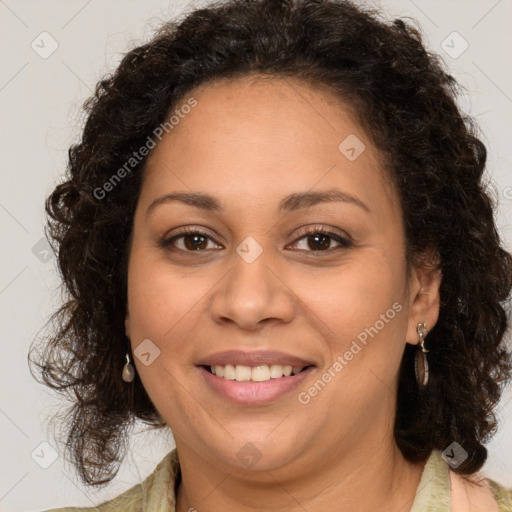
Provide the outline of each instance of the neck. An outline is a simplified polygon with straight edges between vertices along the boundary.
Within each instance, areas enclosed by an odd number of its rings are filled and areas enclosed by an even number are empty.
[[[221,470],[214,462],[199,455],[176,439],[182,474],[182,480],[178,489],[176,512],[183,512],[207,510],[211,512],[230,511],[244,512],[269,511],[289,512],[294,511],[325,512],[326,508],[338,510],[356,510],[360,512],[391,511],[410,512],[425,463],[415,464],[407,462],[393,441],[385,443],[383,439],[354,446],[344,452],[331,449],[328,453],[313,452],[296,463],[271,471],[249,472]]]

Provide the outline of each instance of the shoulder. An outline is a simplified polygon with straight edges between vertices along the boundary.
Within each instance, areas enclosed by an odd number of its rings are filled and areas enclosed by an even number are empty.
[[[487,479],[489,485],[498,505],[499,512],[512,512],[512,489],[507,489],[491,479]]]
[[[140,512],[142,509],[142,496],[143,496],[141,484],[137,484],[120,495],[99,505],[88,507],[67,507],[48,510],[44,512],[122,512]]]
[[[142,504],[141,496],[140,483],[122,494],[108,501],[96,506],[88,507],[67,507],[48,510],[43,512],[122,512],[141,512],[141,502]]]
[[[495,512],[512,512],[512,489],[507,489],[480,472],[461,476],[450,471],[450,476],[452,487],[452,496],[453,504],[457,504],[461,510],[483,510]],[[460,510],[456,506],[454,510]]]
[[[176,449],[172,449],[159,463],[151,474],[142,482],[132,487],[120,495],[110,500],[98,505],[91,507],[67,507],[47,510],[43,512],[142,512],[142,510],[159,510],[159,512],[174,512],[175,508],[175,485],[179,481],[180,473],[179,462]]]
[[[462,476],[453,472],[444,460],[440,451],[434,449],[426,462],[412,507],[409,512],[424,512],[428,511],[447,512],[454,510],[481,510],[497,512],[512,512],[512,490],[504,487],[479,473],[467,476]],[[485,486],[473,484],[486,482]],[[478,508],[478,504],[483,505]]]

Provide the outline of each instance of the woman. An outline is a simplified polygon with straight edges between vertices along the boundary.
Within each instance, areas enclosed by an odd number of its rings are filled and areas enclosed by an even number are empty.
[[[504,308],[512,287],[512,256],[501,247],[490,200],[481,181],[487,153],[471,122],[460,113],[455,102],[455,81],[424,48],[418,31],[398,20],[390,24],[346,1],[231,1],[193,12],[179,22],[166,24],[151,42],[128,53],[114,74],[100,83],[91,101],[81,143],[71,148],[68,177],[47,199],[50,229],[70,298],[54,317],[58,330],[34,360],[45,384],[73,394],[67,446],[84,482],[103,486],[114,477],[125,450],[126,430],[136,418],[157,428],[170,428],[177,444],[145,481],[102,506],[84,510],[161,511],[330,510],[385,511],[511,510],[512,492],[477,475],[487,457],[484,443],[496,427],[493,409],[511,372],[511,357],[504,344],[508,313]]]

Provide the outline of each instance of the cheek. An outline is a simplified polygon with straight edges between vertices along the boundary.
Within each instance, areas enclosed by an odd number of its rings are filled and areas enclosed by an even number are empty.
[[[169,417],[180,417],[188,414],[187,395],[183,391],[186,386],[186,370],[181,362],[190,358],[191,335],[194,331],[193,327],[197,320],[194,316],[194,309],[207,289],[204,279],[197,279],[197,286],[188,286],[190,280],[176,274],[167,263],[152,256],[150,251],[134,248],[130,261],[128,272],[128,294],[131,343],[136,369],[149,396],[157,409],[167,421]],[[136,355],[141,352],[141,347],[145,347],[143,352],[150,353],[150,365]]]
[[[192,279],[186,276],[186,271],[174,268],[162,258],[156,258],[148,256],[149,251],[145,254],[143,250],[134,250],[130,263],[128,275],[128,296],[132,337],[132,342],[136,343],[145,338],[152,338],[158,343],[167,343],[184,319],[194,314],[194,307],[200,306],[199,302],[209,288],[209,280],[200,273]]]
[[[157,407],[158,403],[153,399],[161,394],[158,389],[162,381],[168,381],[171,377],[166,373],[172,373],[176,358],[180,351],[169,345],[169,340],[178,339],[174,336],[180,319],[186,316],[186,310],[190,309],[187,299],[186,289],[177,293],[175,285],[160,263],[150,256],[151,252],[138,247],[134,245],[128,270],[128,300],[131,346],[137,371],[146,389]],[[151,355],[140,356],[147,353]]]
[[[389,321],[382,325],[381,315],[385,316],[384,320],[399,318],[398,311],[404,308],[403,281],[400,277],[401,271],[392,259],[383,254],[368,254],[354,258],[335,272],[321,273],[312,276],[305,273],[297,275],[295,289],[300,291],[300,297],[309,310],[315,314],[312,318],[316,318],[316,325],[321,327],[327,339],[335,340],[340,349],[367,329],[373,326],[377,321],[379,330],[389,332],[391,327],[396,330],[401,322]]]
[[[308,304],[321,319],[316,325],[327,324],[324,339],[328,355],[325,366],[318,377],[329,381],[326,391],[314,406],[321,410],[329,410],[333,421],[346,421],[347,417],[359,417],[362,408],[378,411],[383,407],[390,407],[404,345],[404,337],[407,326],[406,310],[399,270],[382,259],[377,266],[364,265],[339,274],[334,287],[332,279],[316,281],[318,294],[310,296]]]
[[[317,279],[315,285],[316,294],[311,293],[308,298],[308,304],[328,327],[324,337],[329,355],[325,372],[331,367],[331,373],[335,374],[334,383],[325,396],[324,406],[336,411],[340,417],[353,406],[353,414],[357,414],[362,402],[381,407],[384,399],[394,387],[405,343],[404,339],[407,323],[404,289],[404,272],[397,259],[383,251],[368,258],[356,259],[337,274],[336,278]],[[335,362],[339,363],[333,371],[332,366]]]

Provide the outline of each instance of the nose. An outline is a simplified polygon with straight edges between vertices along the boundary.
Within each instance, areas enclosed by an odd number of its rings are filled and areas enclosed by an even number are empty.
[[[231,322],[246,330],[257,330],[272,321],[286,323],[291,321],[295,313],[295,307],[294,294],[279,275],[279,269],[276,263],[270,256],[269,251],[264,250],[254,261],[249,262],[234,252],[232,268],[216,289],[211,304],[211,315],[216,323],[227,323]]]

